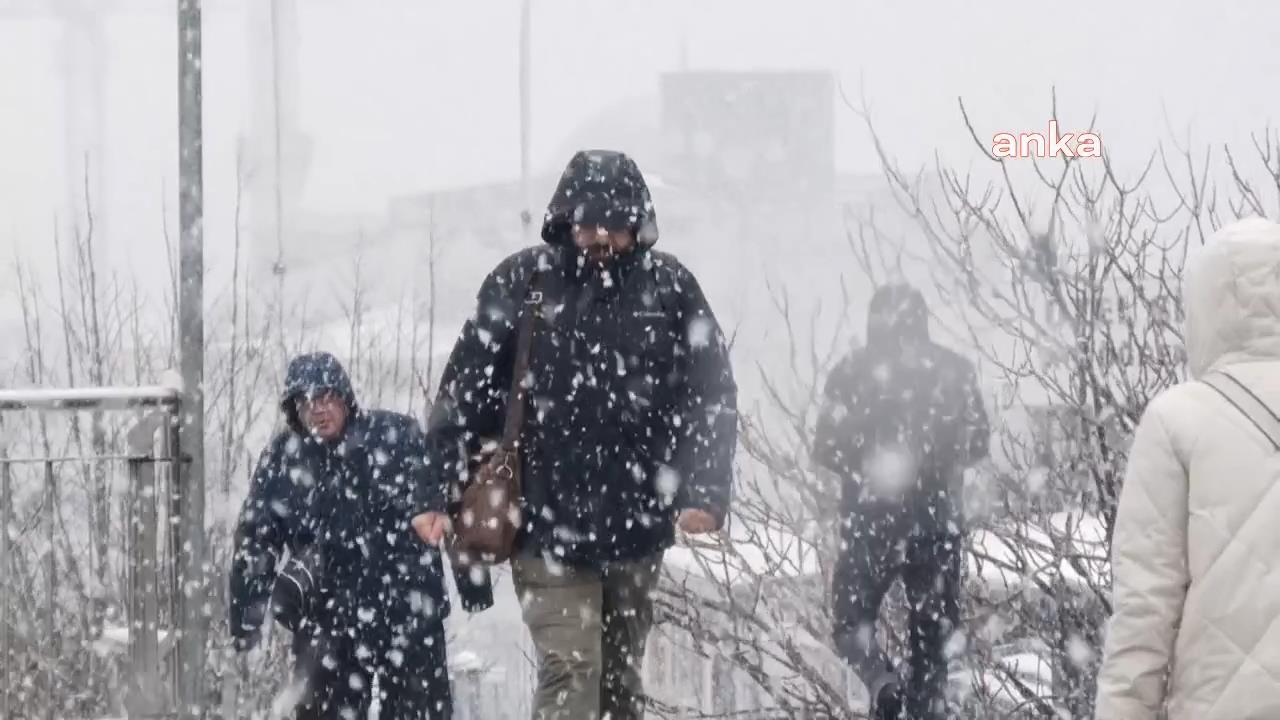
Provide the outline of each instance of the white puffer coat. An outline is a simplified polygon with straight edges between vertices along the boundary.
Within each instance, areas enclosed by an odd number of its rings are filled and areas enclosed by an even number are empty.
[[[1280,720],[1280,455],[1255,425],[1211,387],[1192,381],[1166,390],[1151,402],[1137,428],[1121,494],[1112,549],[1114,615],[1109,625],[1098,690],[1096,720],[1154,720],[1166,706],[1169,720]],[[1280,413],[1280,226],[1255,217],[1222,228],[1189,263],[1184,299],[1187,312],[1185,335],[1192,378],[1203,378],[1210,370],[1225,370],[1242,382],[1276,413]]]

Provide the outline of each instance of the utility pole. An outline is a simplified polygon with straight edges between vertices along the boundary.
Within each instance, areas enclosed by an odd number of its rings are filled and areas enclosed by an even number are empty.
[[[284,322],[285,284],[284,242],[285,227],[283,195],[282,148],[280,66],[280,14],[277,0],[269,0],[270,5],[272,124],[273,171],[275,234],[277,257],[272,269],[277,278],[277,331],[281,357],[287,357]]]
[[[522,0],[519,52],[520,131],[521,159],[520,163],[521,183],[520,187],[522,211],[521,210],[522,239],[525,246],[535,244],[536,240],[533,235],[533,222],[531,206],[529,173],[530,173],[530,70],[531,0]]]
[[[179,463],[178,481],[179,539],[177,600],[179,630],[175,674],[179,718],[200,718],[205,638],[203,559],[205,552],[204,521],[204,448],[203,201],[201,0],[178,0],[180,277],[179,304],[180,367],[183,384],[179,431],[180,456],[187,460]]]
[[[73,2],[51,3],[51,11],[57,13],[62,23],[63,39],[62,43],[63,101],[66,144],[64,166],[66,170],[67,210],[73,227],[87,223],[90,211],[99,237],[105,231],[109,235],[111,224],[108,217],[108,203],[104,202],[105,147],[104,130],[106,119],[104,87],[110,54],[106,52],[104,27],[106,16],[103,9],[95,8],[82,0]]]
[[[251,112],[250,123],[246,130],[247,164],[253,177],[246,185],[247,213],[251,253],[269,264],[274,283],[273,330],[270,340],[281,355],[288,355],[288,340],[286,286],[289,273],[287,247],[296,232],[300,216],[299,198],[308,173],[311,142],[299,123],[299,28],[300,0],[248,0],[245,4],[244,33],[249,45],[249,71],[244,80]]]

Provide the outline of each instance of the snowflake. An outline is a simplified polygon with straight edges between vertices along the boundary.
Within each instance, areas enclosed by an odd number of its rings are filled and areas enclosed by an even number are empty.
[[[1068,638],[1066,650],[1069,661],[1077,668],[1086,668],[1091,664],[1094,659],[1096,654],[1094,648],[1083,638],[1078,634],[1073,634]]]
[[[1049,468],[1043,466],[1037,466],[1032,468],[1027,472],[1026,481],[1029,493],[1038,494],[1043,492],[1047,486],[1050,474]]]
[[[307,690],[305,677],[289,683],[273,698],[271,706],[271,717],[283,718],[289,716],[304,698]],[[324,660],[332,660],[326,654]],[[328,664],[326,668],[333,669]]]
[[[979,632],[979,636],[985,643],[994,644],[998,642],[1005,635],[1007,622],[997,614],[993,614],[983,625]]]
[[[870,456],[864,469],[864,476],[875,494],[881,496],[893,496],[899,494],[915,481],[915,463],[911,453],[903,449],[890,447],[888,448],[879,448]]]
[[[673,468],[664,464],[658,468],[655,479],[655,488],[662,497],[665,503],[669,503],[673,501],[681,483],[681,475]]]
[[[961,657],[965,653],[968,643],[966,634],[961,630],[957,630],[950,635],[944,648],[944,656],[949,659]]]
[[[872,375],[874,379],[883,384],[889,383],[892,375],[891,370],[888,363],[878,363],[872,370]]]
[[[699,317],[690,322],[688,329],[688,342],[691,347],[697,349],[708,347],[710,344],[714,330],[714,326],[710,319],[703,317]]]
[[[296,485],[304,487],[311,487],[315,484],[315,480],[312,474],[304,468],[298,466],[294,466],[289,469],[290,480]]]

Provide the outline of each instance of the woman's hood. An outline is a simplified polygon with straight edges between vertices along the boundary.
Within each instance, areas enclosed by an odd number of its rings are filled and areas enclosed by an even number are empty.
[[[1220,229],[1188,259],[1184,281],[1185,337],[1189,368],[1193,377],[1202,377],[1212,369],[1236,363],[1280,359],[1280,225],[1258,217],[1236,221]]]

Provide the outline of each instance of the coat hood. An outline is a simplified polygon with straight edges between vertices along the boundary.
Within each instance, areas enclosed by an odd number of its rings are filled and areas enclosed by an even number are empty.
[[[867,348],[872,349],[896,349],[903,346],[923,344],[929,342],[927,305],[921,292],[912,286],[904,283],[884,285],[876,290],[870,302],[867,329]]]
[[[1255,216],[1224,226],[1188,259],[1184,283],[1185,326],[1184,335],[1190,373],[1196,379],[1224,365],[1265,360],[1280,360],[1280,225]]]
[[[637,244],[642,248],[651,247],[658,239],[656,214],[648,186],[637,164],[625,153],[609,150],[583,150],[575,154],[564,171],[545,213],[542,231],[543,241],[555,245],[572,245],[572,227],[574,223],[599,224],[614,230],[631,229],[636,235]]]
[[[325,390],[332,390],[344,398],[352,416],[356,414],[358,406],[349,375],[341,364],[332,354],[325,352],[315,352],[295,357],[288,366],[285,379],[285,387],[280,400],[281,408],[284,412],[290,428],[302,435],[306,435],[295,406],[295,400],[304,395],[312,397]]]

